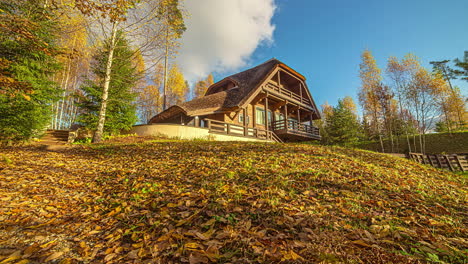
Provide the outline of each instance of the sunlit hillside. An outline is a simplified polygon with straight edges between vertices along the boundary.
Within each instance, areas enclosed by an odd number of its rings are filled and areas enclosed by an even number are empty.
[[[50,150],[33,147],[4,148],[0,150],[0,263],[278,263],[419,263],[424,262],[467,263],[467,193],[466,176],[450,173],[391,156],[356,150],[299,144],[228,143],[200,141],[161,141],[129,144],[81,145]]]

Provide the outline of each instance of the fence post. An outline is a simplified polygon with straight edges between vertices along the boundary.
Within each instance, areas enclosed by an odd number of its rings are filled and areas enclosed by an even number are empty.
[[[437,155],[435,155],[438,162],[440,168],[443,168],[442,163],[440,159],[439,155],[435,154]]]
[[[426,155],[428,159],[431,166],[435,167],[432,161],[431,155],[429,154]]]
[[[453,167],[448,156],[449,155],[444,155],[445,158],[451,171],[454,171]]]
[[[227,126],[227,130],[226,131],[229,136],[230,132],[230,125],[228,122]]]
[[[462,165],[458,156],[459,155],[455,155],[455,157],[459,166],[461,171],[464,172],[465,171]]]

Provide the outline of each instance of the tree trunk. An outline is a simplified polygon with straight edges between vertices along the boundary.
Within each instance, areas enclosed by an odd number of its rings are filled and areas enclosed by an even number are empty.
[[[111,70],[113,59],[113,55],[115,47],[117,31],[117,26],[115,21],[112,25],[112,30],[111,43],[109,48],[109,52],[107,60],[106,68],[106,72],[104,82],[101,106],[99,114],[99,118],[97,128],[93,138],[93,143],[98,143],[102,141],[104,126],[106,115],[107,102],[108,96],[109,86],[111,79]]]
[[[385,152],[383,141],[382,136],[379,132],[379,139],[381,147],[382,153],[386,153]]]
[[[407,141],[408,151],[409,152],[411,152],[411,146],[409,138],[409,134],[407,128],[408,130],[408,120],[405,119],[403,113],[402,101],[400,93],[398,93],[398,99],[400,114],[400,118],[403,120],[405,128],[404,128]]]
[[[168,66],[169,46],[168,40],[169,36],[169,27],[166,31],[165,53],[164,71],[163,90],[163,107],[162,111],[165,111],[167,108],[167,91],[168,71]]]

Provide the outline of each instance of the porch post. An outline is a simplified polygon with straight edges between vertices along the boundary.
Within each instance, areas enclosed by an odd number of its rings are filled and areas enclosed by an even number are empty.
[[[310,121],[309,119],[310,123],[311,128],[313,125],[313,112],[310,112]]]
[[[265,130],[269,131],[267,130],[269,130],[268,119],[268,94],[267,92],[267,97],[265,97]]]
[[[252,104],[253,112],[252,114],[253,128],[257,127],[256,126],[256,104]]]
[[[299,125],[301,123],[300,114],[300,108],[297,109],[297,116]]]
[[[244,136],[247,136],[248,134],[248,130],[247,125],[248,127],[247,121],[247,117],[248,119],[246,108],[244,108],[242,109],[243,119],[244,132],[243,130],[244,134]]]
[[[288,127],[288,117],[287,102],[284,106],[284,126],[286,127],[284,127],[287,131]]]

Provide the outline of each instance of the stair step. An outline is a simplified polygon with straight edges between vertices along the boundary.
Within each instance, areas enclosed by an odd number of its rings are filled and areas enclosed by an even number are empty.
[[[53,139],[62,140],[66,140],[69,138],[67,137],[55,137],[45,136],[40,139]]]
[[[39,141],[38,144],[47,145],[63,145],[67,144],[67,142],[61,141]]]
[[[47,133],[44,135],[48,135],[61,136],[67,136],[70,134],[68,133]]]

